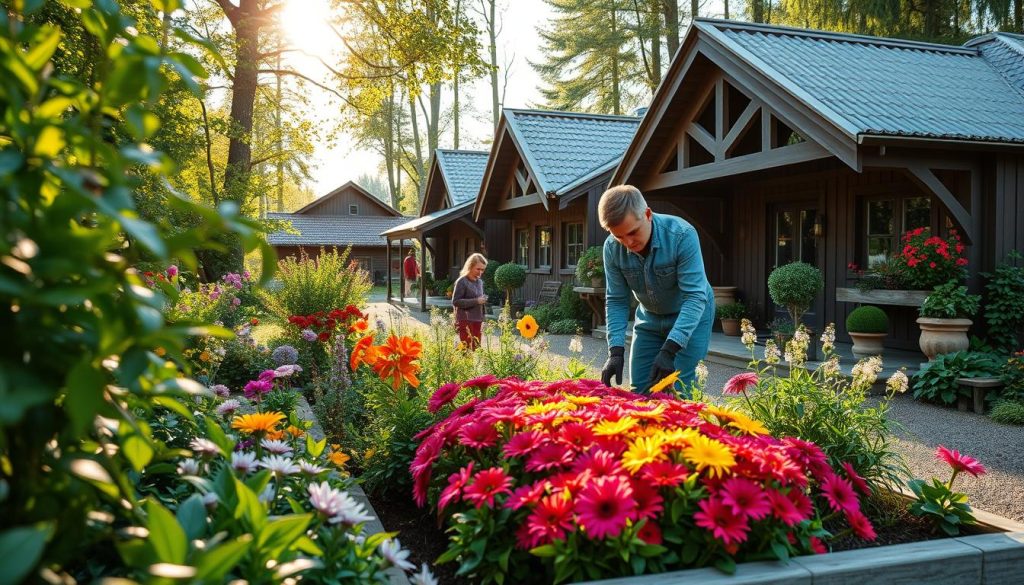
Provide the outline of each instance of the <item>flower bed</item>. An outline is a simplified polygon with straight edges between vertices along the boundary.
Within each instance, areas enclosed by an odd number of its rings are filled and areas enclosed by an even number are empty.
[[[768,558],[779,559],[825,551],[823,521],[845,517],[846,530],[869,540],[875,536],[870,521],[861,513],[858,489],[867,490],[858,476],[835,472],[818,446],[794,438],[774,439],[761,424],[737,411],[665,395],[641,396],[585,380],[548,383],[493,379],[473,382],[474,387],[498,386],[491,398],[475,397],[453,410],[447,418],[418,435],[421,442],[411,466],[416,502],[433,508],[449,523],[450,545],[441,561],[459,560],[461,572],[486,582],[516,582],[543,573],[556,582],[665,571],[682,567],[714,566],[730,572],[738,561]],[[437,391],[451,401],[451,387]]]

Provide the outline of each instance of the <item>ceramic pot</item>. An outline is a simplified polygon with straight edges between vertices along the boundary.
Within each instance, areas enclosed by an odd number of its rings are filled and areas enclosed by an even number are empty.
[[[741,336],[741,319],[726,319],[724,318],[720,320],[723,334],[727,336]]]
[[[937,355],[966,350],[970,345],[967,333],[973,322],[969,319],[950,319],[921,317],[916,320],[921,330],[919,345],[923,353],[932,361]]]
[[[853,340],[852,353],[859,359],[882,355],[883,351],[883,341],[887,334],[885,333],[867,333],[849,332],[850,336]]]

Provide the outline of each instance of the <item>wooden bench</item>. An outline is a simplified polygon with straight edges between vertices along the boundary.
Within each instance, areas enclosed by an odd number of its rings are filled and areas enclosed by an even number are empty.
[[[562,282],[560,281],[544,281],[541,291],[538,297],[538,304],[544,304],[558,301]]]
[[[973,407],[973,412],[980,414],[985,414],[985,401],[987,393],[990,389],[997,389],[1002,387],[1003,383],[1001,379],[997,377],[979,377],[975,378],[959,378],[958,383],[962,386],[972,389]],[[962,401],[958,400],[958,408],[963,411],[967,411],[967,405],[966,400]]]

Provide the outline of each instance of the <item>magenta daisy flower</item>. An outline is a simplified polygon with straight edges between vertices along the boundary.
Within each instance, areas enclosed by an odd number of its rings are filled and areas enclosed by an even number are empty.
[[[747,539],[749,528],[747,517],[743,515],[737,515],[733,513],[731,507],[725,504],[720,498],[713,496],[698,503],[699,510],[693,515],[697,525],[711,532],[715,538],[719,539],[726,545],[737,545],[742,543]]]
[[[531,430],[514,435],[504,446],[503,450],[505,458],[525,456],[548,442],[547,435],[535,430]]]
[[[957,473],[962,472],[966,472],[976,477],[985,474],[987,471],[985,467],[974,458],[963,454],[956,450],[951,450],[939,444],[936,453],[936,458],[945,462]]]
[[[473,504],[478,508],[485,504],[493,508],[495,497],[502,494],[507,494],[511,493],[512,479],[501,468],[493,467],[477,473],[472,482],[463,489],[463,499]]]
[[[635,515],[637,519],[645,519],[652,520],[658,516],[664,509],[663,503],[664,499],[660,494],[657,489],[641,481],[632,481],[633,495],[636,502],[636,511]]]
[[[855,488],[864,496],[870,496],[871,492],[870,488],[864,478],[860,476],[849,462],[843,462],[841,465],[847,477],[852,483]]]
[[[810,470],[812,474],[820,480],[832,473],[827,461],[827,457],[824,453],[818,446],[811,442],[802,440],[794,437],[786,437],[781,440],[788,448],[789,455],[799,463],[805,469]]]
[[[572,422],[564,425],[558,430],[558,440],[563,443],[573,447],[576,451],[580,452],[586,449],[593,443],[595,436],[589,425],[576,422]]]
[[[762,487],[749,479],[738,477],[733,477],[723,482],[718,494],[723,504],[730,507],[734,515],[742,515],[754,519],[761,519],[771,514],[771,505]]]
[[[428,402],[428,412],[435,413],[443,407],[451,402],[458,394],[461,389],[459,385],[455,383],[448,383],[439,387],[432,395]]]
[[[484,390],[499,383],[499,379],[492,374],[488,374],[465,381],[462,385],[462,389],[469,389],[471,388],[480,390]]]
[[[791,489],[785,496],[791,501],[798,512],[805,518],[810,517],[814,512],[812,500],[800,489]]]
[[[533,511],[528,517],[526,521],[531,539],[531,547],[550,543],[556,540],[564,539],[566,535],[574,530],[573,513],[573,501],[562,494],[553,494],[540,499]]]
[[[641,470],[641,476],[655,486],[660,487],[674,487],[679,485],[687,479],[689,472],[686,466],[666,460],[645,464]]]
[[[470,461],[467,466],[464,467],[458,472],[451,474],[448,479],[449,483],[447,487],[441,492],[437,506],[439,512],[452,503],[458,501],[462,494],[462,490],[468,482],[471,476],[474,462]]]
[[[602,449],[597,449],[589,452],[577,459],[573,465],[572,469],[577,472],[588,471],[593,477],[597,477],[626,474],[617,455],[610,451]]]
[[[573,452],[569,447],[563,444],[549,443],[533,451],[527,460],[525,467],[527,471],[542,471],[557,468],[571,463],[573,459]]]
[[[859,511],[846,511],[845,515],[849,523],[854,534],[861,539],[871,541],[875,540],[877,536],[870,522],[866,516]]]
[[[633,498],[632,489],[627,479],[621,476],[597,477],[583,488],[576,502],[576,511],[581,525],[589,538],[596,540],[601,538],[618,536],[629,520],[634,518],[636,502]]]
[[[726,383],[723,388],[723,394],[728,395],[743,394],[749,389],[757,386],[758,382],[758,377],[756,373],[750,372],[745,372],[731,377]]]
[[[797,507],[795,503],[787,496],[775,490],[769,490],[767,493],[767,498],[770,504],[772,516],[789,526],[794,526],[807,518]]]
[[[835,474],[831,474],[826,476],[820,487],[824,498],[828,501],[833,510],[838,511],[859,511],[859,502],[850,481]]]
[[[477,449],[487,448],[495,445],[499,437],[498,432],[491,423],[480,421],[468,425],[462,428],[459,434],[459,442],[464,446]]]
[[[524,485],[516,488],[506,502],[505,507],[513,510],[517,510],[522,507],[535,504],[545,492],[545,486],[543,480],[536,483]]]

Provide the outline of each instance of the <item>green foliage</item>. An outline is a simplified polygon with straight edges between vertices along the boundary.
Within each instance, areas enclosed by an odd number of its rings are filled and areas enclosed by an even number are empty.
[[[775,268],[770,274],[768,280],[768,288],[770,296],[775,304],[787,307],[793,323],[799,323],[802,316],[812,304],[816,296],[825,287],[821,271],[814,266],[801,262],[794,262],[789,264]]]
[[[557,303],[545,303],[526,308],[526,314],[534,317],[537,322],[539,328],[543,330],[547,330],[553,321],[561,316]]]
[[[865,272],[857,282],[857,288],[862,291],[867,291],[879,289],[894,290],[909,288],[903,277],[904,264],[899,260],[890,256],[876,263],[869,272]]]
[[[1024,425],[1024,402],[1015,400],[998,400],[990,411],[990,417],[995,421],[1003,424],[1020,425]]]
[[[427,391],[431,391],[445,383],[469,379],[475,375],[473,356],[458,347],[460,341],[454,319],[454,311],[442,311],[433,307],[430,317],[430,327],[422,339],[423,347],[420,362],[422,368],[420,377],[421,387]]]
[[[953,479],[947,484],[934,477],[930,484],[917,478],[907,483],[918,499],[910,504],[909,509],[915,515],[929,518],[949,536],[955,536],[959,534],[962,525],[975,523],[971,508],[967,503],[967,495],[952,491],[950,485]]]
[[[925,365],[913,378],[913,387],[914,397],[926,401],[950,405],[956,403],[958,395],[968,396],[970,391],[961,387],[956,380],[963,377],[969,378],[994,376],[998,374],[1003,363],[1002,358],[995,354],[963,351],[937,355],[934,360]]]
[[[248,335],[239,334],[236,338],[225,343],[225,355],[217,371],[213,381],[223,384],[236,391],[240,390],[249,381],[256,378],[260,372],[273,367],[270,352],[257,346]]]
[[[1024,402],[1024,351],[1013,353],[1004,365],[1000,374],[1004,386],[1000,393],[1000,397],[1003,398]]]
[[[745,305],[740,302],[725,304],[727,305],[716,306],[716,317],[719,319],[741,319],[747,316],[747,311]]]
[[[589,285],[592,279],[604,277],[603,260],[603,248],[599,246],[588,247],[577,261],[576,270],[576,276],[584,285]]]
[[[968,294],[966,286],[960,285],[954,280],[935,287],[933,292],[926,297],[919,312],[922,317],[951,319],[956,318],[969,318],[978,312],[981,296]]]
[[[478,371],[492,374],[499,378],[515,376],[523,380],[537,379],[541,356],[547,348],[547,344],[539,334],[526,344],[516,330],[515,323],[510,317],[510,305],[506,305],[496,322],[484,324],[485,335],[481,346],[477,351],[478,363]]]
[[[589,324],[591,319],[592,311],[590,307],[583,300],[578,293],[574,292],[571,286],[565,285],[560,289],[558,318],[554,320],[572,319],[579,322]]]
[[[83,50],[89,71],[55,69],[51,59],[65,38],[60,27],[24,21],[22,13],[38,10],[42,2],[19,2],[0,11],[0,176],[4,205],[0,218],[5,236],[0,242],[0,304],[13,310],[0,311],[0,330],[17,343],[0,344],[0,443],[5,457],[1,473],[6,496],[0,502],[7,541],[16,533],[26,546],[8,576],[45,566],[62,581],[89,580],[85,560],[112,561],[115,541],[112,528],[136,525],[144,515],[129,469],[141,469],[159,448],[141,414],[160,406],[191,413],[178,399],[208,394],[207,390],[152,353],[158,346],[179,364],[189,336],[225,332],[207,325],[168,326],[163,319],[164,296],[148,290],[134,266],[145,261],[197,269],[196,252],[223,234],[236,233],[247,249],[261,248],[271,277],[273,252],[261,241],[256,224],[242,219],[236,206],[226,205],[215,211],[171,192],[160,201],[164,208],[202,218],[196,225],[174,230],[166,223],[141,219],[134,196],[143,179],[164,183],[175,172],[168,158],[147,143],[163,120],[152,109],[171,83],[184,83],[196,98],[205,72],[193,58],[161,44],[161,36],[127,30],[135,24],[116,2],[74,3],[79,7],[64,14],[84,42],[63,50]],[[156,15],[147,2],[137,4],[149,23],[162,23],[168,36],[188,33]],[[111,520],[98,523],[88,519],[97,513]],[[39,534],[49,536],[41,549]]]
[[[501,289],[496,285],[494,280],[496,271],[502,264],[496,261],[489,261],[482,276],[485,293],[490,295],[496,292],[501,292]]]
[[[568,335],[576,333],[582,329],[580,322],[574,319],[560,319],[551,323],[547,328],[548,332],[555,334]]]
[[[496,286],[500,289],[506,291],[506,303],[510,300],[512,291],[522,286],[526,279],[526,271],[524,267],[514,263],[509,263],[501,266],[495,271],[494,280]]]
[[[846,327],[849,332],[856,333],[887,333],[888,329],[888,318],[885,312],[880,308],[873,306],[862,306],[854,309],[846,319]]]
[[[270,312],[283,322],[293,315],[310,315],[317,312],[343,308],[349,305],[362,306],[368,298],[372,285],[369,275],[354,262],[349,262],[351,246],[339,253],[334,248],[327,252],[321,247],[320,254],[313,260],[303,253],[297,261],[294,257],[288,257],[278,263],[280,285],[272,294],[264,293],[264,300]]]
[[[1022,348],[1022,329],[1024,329],[1024,264],[1020,253],[1014,250],[997,267],[994,273],[982,273],[988,280],[985,289],[986,300],[983,313],[987,327],[989,340],[1005,353]]]
[[[270,412],[278,412],[282,413],[286,416],[291,416],[296,413],[299,400],[299,395],[296,391],[286,388],[272,390],[261,398],[261,409]]]

